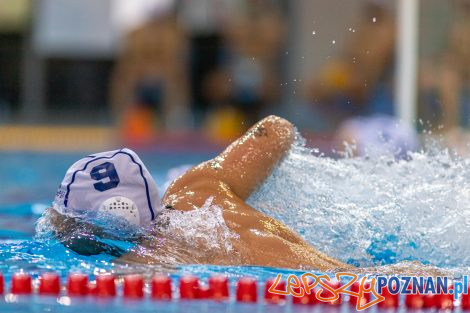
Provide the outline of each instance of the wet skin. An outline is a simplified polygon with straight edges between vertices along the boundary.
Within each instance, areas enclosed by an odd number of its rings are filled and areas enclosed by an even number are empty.
[[[183,243],[171,243],[157,246],[149,240],[143,240],[137,248],[120,258],[120,262],[134,262],[152,264],[163,262],[165,253],[171,254],[174,260],[189,263],[232,265],[252,265],[292,268],[318,269],[324,271],[331,271],[337,269],[348,269],[350,266],[324,255],[308,244],[296,233],[281,222],[269,217],[250,206],[245,201],[266,178],[292,145],[295,133],[293,126],[287,120],[274,116],[269,116],[256,124],[222,153],[215,158],[200,164],[173,181],[164,196],[162,201],[167,208],[184,211],[200,208],[208,198],[213,197],[212,203],[223,209],[223,215],[226,225],[240,237],[232,239],[233,253],[217,255],[184,251],[178,257],[173,246]],[[155,252],[149,254],[149,247],[155,247]]]

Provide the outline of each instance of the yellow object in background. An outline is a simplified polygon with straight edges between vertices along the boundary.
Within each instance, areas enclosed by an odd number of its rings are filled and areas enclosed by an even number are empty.
[[[351,84],[352,80],[352,70],[350,65],[342,62],[337,61],[333,61],[328,64],[322,72],[321,75],[324,84],[326,88],[340,90],[345,90],[349,88]]]
[[[244,124],[244,115],[235,108],[228,106],[217,109],[208,115],[205,129],[211,139],[224,142],[227,141],[231,141],[239,137],[244,131],[246,127]]]

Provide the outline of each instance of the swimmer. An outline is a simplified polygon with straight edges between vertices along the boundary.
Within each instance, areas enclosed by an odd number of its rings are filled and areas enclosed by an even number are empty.
[[[138,157],[129,149],[119,150],[127,153],[120,156],[120,160],[108,161],[119,156],[94,155],[75,164],[67,174],[56,197],[55,203],[69,208],[79,204],[83,208],[92,208],[116,213],[139,225],[144,225],[155,219],[158,224],[159,215],[164,210],[174,210],[189,211],[202,207],[208,198],[212,198],[212,204],[222,208],[223,217],[228,228],[239,236],[231,239],[232,253],[215,257],[211,254],[185,252],[185,256],[180,258],[174,257],[174,250],[185,251],[184,242],[176,242],[170,238],[166,238],[157,245],[149,237],[138,239],[139,244],[133,249],[120,257],[118,261],[124,263],[139,263],[152,264],[165,263],[165,254],[171,254],[177,261],[192,264],[249,265],[292,268],[317,269],[323,271],[330,271],[350,268],[350,266],[329,257],[312,247],[295,232],[282,223],[258,211],[246,203],[247,199],[269,175],[293,144],[295,133],[293,125],[284,119],[274,116],[269,116],[256,124],[215,158],[195,166],[172,182],[163,197],[161,206],[157,206],[158,196],[155,184]],[[76,220],[54,210],[49,210],[51,214],[51,221],[58,235],[70,232]],[[86,254],[88,248],[86,242],[68,244],[73,250]],[[123,210],[124,205],[116,208],[116,197],[133,210]],[[100,227],[90,226],[96,234],[100,235]],[[155,247],[153,255],[148,253],[148,247]],[[141,184],[140,191],[132,187]],[[119,175],[120,171],[124,171],[129,175]],[[134,162],[128,162],[129,155]],[[108,196],[112,196],[108,200],[102,201]],[[144,181],[145,189],[139,180]],[[92,180],[87,177],[91,174]]]

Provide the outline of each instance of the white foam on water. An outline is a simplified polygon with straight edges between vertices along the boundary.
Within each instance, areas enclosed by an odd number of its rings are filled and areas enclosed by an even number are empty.
[[[373,153],[365,157],[346,158],[337,160],[331,158],[318,156],[311,150],[304,147],[301,139],[296,144],[267,180],[248,200],[251,205],[267,214],[279,219],[298,232],[315,247],[329,255],[358,266],[372,266],[413,260],[442,267],[461,267],[470,266],[470,159],[460,158],[447,150],[439,148],[430,148],[423,152],[409,153],[409,160],[396,160],[393,153]]]
[[[217,251],[217,253],[230,254],[233,250],[231,239],[237,239],[239,236],[228,228],[223,217],[223,213],[222,208],[212,204],[213,197],[210,197],[201,208],[189,211],[166,210],[160,218],[161,222],[157,229],[164,238],[172,238],[187,245],[191,249],[204,252]]]
[[[101,212],[86,214],[86,210],[82,210],[80,215],[67,214],[64,223],[68,225],[60,231],[56,231],[55,226],[51,224],[52,211],[46,211],[36,224],[35,240],[55,245],[57,241],[65,243],[67,247],[81,254],[90,254],[105,253],[117,255],[130,251],[152,263],[167,264],[179,264],[192,263],[217,258],[238,257],[232,246],[232,240],[238,239],[238,235],[229,229],[225,223],[221,208],[211,203],[214,198],[210,197],[201,208],[190,211],[165,210],[159,218],[157,223],[144,227],[137,228],[118,216]],[[54,208],[59,212],[65,212],[59,208]],[[165,253],[160,253],[161,249],[165,249]]]

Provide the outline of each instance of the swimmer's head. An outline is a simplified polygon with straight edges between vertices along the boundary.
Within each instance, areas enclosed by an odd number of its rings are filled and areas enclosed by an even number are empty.
[[[136,153],[129,149],[123,149],[93,154],[81,159],[72,165],[67,172],[61,184],[54,200],[55,206],[65,214],[81,213],[90,211],[95,212],[103,212],[124,218],[130,223],[137,226],[148,225],[161,211],[157,187],[152,177]]]

